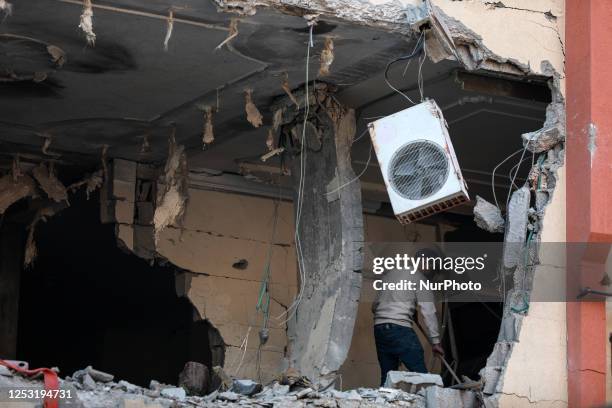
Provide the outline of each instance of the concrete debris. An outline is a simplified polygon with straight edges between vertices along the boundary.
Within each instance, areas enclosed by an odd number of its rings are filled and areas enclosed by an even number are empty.
[[[179,375],[178,385],[186,390],[191,395],[202,395],[206,393],[210,384],[210,377],[208,367],[202,363],[190,361],[186,363],[182,371]]]
[[[504,221],[499,208],[485,200],[480,196],[476,196],[476,204],[474,208],[474,220],[477,226],[489,232],[494,233],[504,232]]]
[[[362,388],[346,391],[329,390],[317,392],[312,388],[291,387],[274,382],[262,388],[261,392],[248,396],[232,391],[215,391],[205,396],[188,395],[182,387],[177,387],[164,385],[152,380],[150,390],[122,380],[118,382],[100,382],[86,372],[89,368],[77,371],[73,376],[60,380],[60,389],[71,389],[74,397],[70,403],[81,408],[123,408],[129,406],[149,406],[157,408],[218,407],[238,406],[248,408],[275,407],[302,407],[311,406],[341,408],[365,407],[406,407],[425,408],[428,389],[418,395],[396,389],[382,388],[376,389]],[[21,388],[44,389],[42,379],[29,379],[18,375],[10,376],[0,375],[0,388]],[[459,391],[452,390],[447,394],[455,394]]]
[[[304,387],[308,387],[312,386],[311,381],[305,376],[301,375],[299,371],[292,367],[291,367],[286,370],[280,375],[279,381],[281,385],[295,386]]]
[[[82,378],[82,384],[84,389],[87,390],[95,390],[96,386],[96,384],[92,377],[88,374],[85,374]]]
[[[36,196],[36,186],[34,180],[29,176],[24,174],[20,174],[16,176],[10,174],[0,177],[0,215],[4,213],[12,204],[26,197]]]
[[[424,390],[426,405],[427,407],[446,408],[469,408],[481,406],[478,402],[476,393],[469,391],[462,391],[450,388],[434,387],[429,387]]]
[[[252,96],[253,90],[248,87],[245,91],[245,109],[247,116],[247,120],[256,128],[260,127],[263,123],[263,117],[258,109],[252,100]]]
[[[93,8],[91,0],[83,0],[83,10],[80,19],[79,27],[83,32],[85,34],[88,45],[93,46],[95,45],[96,35],[93,30]]]
[[[542,128],[533,132],[526,133],[522,135],[523,145],[530,151],[534,153],[540,153],[549,150],[559,143],[565,141],[565,107],[563,102],[552,102],[547,106],[546,113],[546,119]]]
[[[66,188],[55,175],[53,164],[48,166],[42,163],[32,170],[32,174],[41,188],[48,196],[52,200],[56,202],[68,201],[68,194]]]
[[[10,369],[2,365],[0,365],[0,376],[12,377],[13,375],[13,374]]]
[[[48,45],[47,47],[47,51],[51,57],[53,62],[54,62],[57,67],[62,67],[66,62],[66,55],[64,51],[60,48],[54,45]]]
[[[503,366],[490,366],[488,365],[479,372],[480,376],[484,385],[483,390],[484,393],[490,395],[494,394],[496,391],[496,387],[497,385],[503,370]]]
[[[279,108],[279,109],[275,110],[273,114],[273,120],[272,127],[268,131],[266,142],[266,145],[269,151],[274,150],[275,143],[275,139],[277,135],[282,123],[283,109]],[[291,93],[288,97],[295,98]]]
[[[176,144],[175,136],[173,132],[169,139],[169,154],[162,174],[159,181],[162,186],[158,191],[157,204],[154,215],[155,241],[157,244],[161,232],[168,226],[181,221],[184,214],[185,207],[188,197],[188,171],[186,155],[184,150],[184,146]]]
[[[434,385],[442,387],[443,385],[442,378],[436,374],[411,372],[407,371],[389,371],[386,378],[385,385],[386,388],[399,389],[411,393],[415,393],[424,388]]]
[[[215,51],[216,50],[220,49],[223,45],[227,44],[234,38],[239,34],[238,29],[238,19],[232,18],[229,25],[229,30],[228,37],[218,45],[215,47]]]
[[[321,52],[320,61],[319,76],[326,76],[330,74],[330,68],[334,60],[334,45],[333,40],[330,36],[325,39],[323,50]]]
[[[345,391],[340,391],[333,389],[329,391],[333,397],[337,399],[343,399],[359,401],[363,399],[362,398],[360,394],[355,390]]]
[[[173,32],[174,20],[174,13],[172,9],[169,12],[167,19],[167,28],[163,44],[164,51],[168,51],[169,39],[170,41]]]
[[[279,108],[274,111],[273,116],[273,122],[272,127],[274,131],[278,130],[282,124],[283,118],[283,113],[284,109],[283,108]],[[297,106],[297,101],[295,101],[296,104]],[[295,98],[292,94],[293,98]]]
[[[68,191],[73,192],[77,190],[83,186],[86,186],[86,196],[88,201],[92,192],[98,190],[102,186],[103,182],[103,170],[99,170],[87,176],[83,179],[68,186],[67,189]]]
[[[249,379],[234,379],[232,385],[231,391],[238,394],[249,396],[251,396],[262,391],[262,386],[261,384]]]
[[[202,140],[204,146],[210,144],[214,141],[214,135],[212,119],[213,115],[213,110],[211,106],[205,106],[203,110],[204,112],[204,124]]]
[[[296,393],[296,397],[299,399],[304,398],[308,396],[313,393],[314,393],[314,390],[312,388],[308,387],[301,390]]]
[[[271,129],[268,129],[266,140],[266,146],[270,152],[271,151],[274,149],[275,136],[275,132],[276,133],[273,128],[269,128]]]
[[[161,396],[168,398],[180,400],[184,400],[185,399],[187,395],[185,390],[181,387],[172,387],[170,388],[165,388],[161,390]]]
[[[129,393],[137,393],[140,391],[140,387],[136,385],[124,380],[120,380],[118,383],[119,388]]]
[[[281,147],[274,149],[265,154],[260,157],[260,159],[262,162],[266,162],[268,160],[272,157],[280,154],[284,152],[284,147]]]
[[[226,392],[219,393],[218,398],[219,400],[224,401],[235,402],[239,400],[240,399],[240,395],[236,393],[229,391],[224,391]]]
[[[96,381],[104,383],[113,381],[114,377],[113,375],[105,372],[94,369],[92,366],[88,366],[85,370],[91,377],[93,379]]]
[[[520,257],[522,253],[523,245],[520,245],[525,242],[527,230],[528,216],[528,212],[530,205],[530,201],[531,195],[528,186],[524,186],[513,193],[510,200],[507,211],[507,219],[504,251],[503,256],[504,266],[507,268],[513,268],[517,266],[520,261]]]
[[[296,107],[296,109],[299,109],[299,103],[295,96],[293,94],[290,85],[287,72],[285,73],[283,81],[281,85],[282,88],[293,103]],[[280,123],[280,119],[278,122],[274,120],[275,125],[274,126],[275,129],[277,129],[277,123]],[[282,110],[281,113],[282,115]]]

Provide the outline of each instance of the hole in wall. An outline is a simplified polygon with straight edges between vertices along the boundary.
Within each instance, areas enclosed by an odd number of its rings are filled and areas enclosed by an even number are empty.
[[[244,259],[240,259],[240,260],[234,263],[233,263],[232,267],[239,270],[246,270],[248,267],[248,260]]]
[[[30,363],[31,367],[60,367],[62,377],[90,365],[96,368],[114,374],[116,381],[122,379],[146,387],[152,379],[165,383],[176,384],[180,373],[187,361],[197,361],[211,369],[213,364],[222,364],[224,350],[219,353],[218,332],[209,322],[195,318],[194,308],[186,297],[177,297],[175,290],[175,268],[167,266],[151,266],[144,260],[122,251],[117,247],[113,224],[100,224],[99,219],[99,203],[97,199],[71,199],[71,206],[45,223],[40,223],[36,235],[39,254],[32,269],[22,271],[17,346],[17,357]]]

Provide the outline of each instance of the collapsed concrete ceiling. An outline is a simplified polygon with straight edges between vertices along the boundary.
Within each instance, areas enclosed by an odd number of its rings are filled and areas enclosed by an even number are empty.
[[[253,16],[238,18],[238,35],[227,45],[215,50],[228,36],[232,15],[218,12],[212,2],[199,0],[158,0],[145,3],[136,0],[94,1],[95,47],[89,47],[78,25],[83,2],[75,0],[33,0],[15,2],[13,14],[0,25],[0,166],[8,167],[14,153],[31,153],[34,160],[45,158],[88,167],[98,162],[104,146],[108,146],[107,156],[160,164],[167,156],[168,136],[175,127],[177,142],[186,145],[190,169],[205,168],[237,174],[240,160],[249,160],[266,152],[266,133],[272,121],[271,102],[285,94],[281,86],[286,74],[292,89],[303,87],[305,80],[305,56],[309,38],[308,26],[299,9],[293,15],[262,9]],[[483,84],[473,77],[464,77],[453,62],[426,63],[421,67],[426,96],[435,99],[444,111],[457,154],[472,193],[490,198],[490,172],[500,160],[521,147],[520,133],[542,127],[547,96],[542,96],[540,84],[535,91],[522,92],[505,83]],[[382,74],[387,62],[412,50],[414,42],[402,35],[342,22],[322,16],[315,27],[309,67],[310,77],[338,86],[338,101],[358,109],[358,134],[362,133],[369,118],[390,114],[409,105],[385,85]],[[391,78],[416,99],[419,62],[413,61],[403,76],[401,63],[391,73]],[[316,78],[325,37],[333,37],[335,57],[329,77]],[[244,90],[253,89],[253,100],[265,118],[263,127],[255,129],[246,119]],[[215,142],[203,150],[204,106],[216,108],[213,118]],[[356,171],[368,163],[371,148],[366,136],[352,148]],[[370,159],[363,181],[382,184],[375,158]],[[163,48],[169,10],[173,10],[174,24],[167,51]],[[384,188],[363,197],[386,202]],[[504,191],[509,182],[503,173],[498,191]]]

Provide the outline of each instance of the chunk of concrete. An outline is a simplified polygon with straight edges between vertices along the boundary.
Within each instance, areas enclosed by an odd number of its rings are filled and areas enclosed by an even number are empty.
[[[89,374],[84,374],[82,378],[82,384],[84,389],[89,391],[97,389],[96,388],[96,383],[93,379]]]
[[[218,399],[222,400],[223,401],[235,402],[239,400],[240,398],[239,394],[230,391],[226,391],[218,394]]]
[[[534,153],[540,153],[549,150],[565,140],[565,107],[563,103],[559,102],[554,102],[549,104],[546,110],[546,119],[543,127],[533,132],[526,133],[522,135],[523,145],[529,150]]]
[[[85,370],[94,381],[105,383],[113,381],[114,377],[114,375],[98,370],[94,369],[92,366],[88,366]]]
[[[491,395],[497,392],[497,388],[498,382],[503,370],[503,366],[487,366],[480,370],[479,374],[484,386],[482,391],[484,394]]]
[[[139,389],[140,388],[136,385],[132,384],[127,381],[123,380],[120,380],[118,384],[120,388],[129,393],[137,393]]]
[[[436,387],[430,387],[425,390],[426,407],[447,408],[473,408],[479,406],[476,398],[476,394],[470,391],[465,391],[448,388]]]
[[[6,367],[2,365],[0,365],[0,376],[11,377],[13,377],[13,373]]]
[[[504,228],[504,221],[499,208],[485,200],[480,196],[476,196],[476,204],[474,208],[474,220],[478,227],[492,233],[496,233],[503,232]]]
[[[208,368],[204,364],[197,362],[189,361],[185,365],[182,372],[179,375],[179,380],[178,385],[186,390],[189,394],[196,395],[202,395],[208,390],[210,379]]]
[[[233,379],[231,391],[239,394],[247,396],[251,396],[262,391],[262,385],[254,381],[247,379]]]
[[[503,259],[505,268],[513,268],[517,266],[520,260],[526,238],[528,221],[528,213],[530,205],[530,192],[528,186],[524,186],[513,193],[510,200],[507,211],[507,217],[505,241]]]
[[[165,388],[161,390],[161,396],[168,398],[179,400],[182,400],[186,398],[186,390],[181,387],[171,387],[169,388]]]
[[[436,374],[411,372],[405,371],[390,371],[387,375],[384,387],[389,388],[402,390],[411,393],[416,393],[423,388],[435,385],[442,387],[443,383],[441,377]]]

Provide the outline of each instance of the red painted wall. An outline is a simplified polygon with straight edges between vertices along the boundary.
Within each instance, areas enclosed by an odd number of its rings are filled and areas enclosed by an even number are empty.
[[[612,204],[609,200],[612,190],[612,145],[609,140],[612,133],[612,23],[612,0],[566,0],[566,98],[567,128],[566,161],[567,170],[566,229],[568,242],[612,242]],[[604,302],[567,302],[568,353],[568,387],[570,407],[585,407],[602,406],[605,402],[605,381],[607,336],[606,331],[605,306]],[[606,262],[606,251],[588,259],[568,259],[568,267],[579,272],[577,276],[585,283],[593,280],[601,270],[600,265]]]

